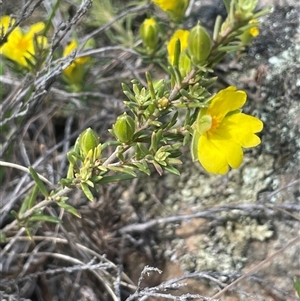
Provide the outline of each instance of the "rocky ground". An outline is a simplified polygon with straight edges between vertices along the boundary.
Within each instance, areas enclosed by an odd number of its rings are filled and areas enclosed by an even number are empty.
[[[224,63],[216,72],[223,85],[235,85],[246,90],[248,94],[248,107],[246,108],[264,121],[264,129],[262,135],[262,144],[260,148],[246,152],[242,169],[230,171],[225,177],[207,175],[200,167],[191,164],[188,152],[180,178],[171,175],[159,180],[160,191],[155,183],[149,184],[149,191],[157,191],[155,208],[161,208],[169,215],[184,214],[195,214],[207,210],[207,218],[197,218],[170,224],[166,223],[158,232],[159,245],[156,240],[150,248],[166,260],[162,264],[163,273],[160,279],[172,278],[187,272],[204,271],[214,271],[217,279],[228,279],[248,270],[281,248],[300,233],[299,215],[300,193],[300,84],[299,80],[300,68],[300,9],[298,1],[276,1],[271,14],[262,19],[260,34],[248,51],[241,54],[234,64]],[[300,266],[300,247],[298,243],[281,254],[258,271],[238,285],[236,291],[221,300],[296,300],[293,287],[293,278],[299,274]],[[217,291],[215,286],[208,290],[198,283],[192,280],[188,290],[206,295],[204,291],[210,295]],[[151,202],[153,211],[153,195],[144,193],[139,194],[140,202]],[[284,208],[294,206],[294,217],[287,213]],[[220,209],[219,213],[211,217],[210,209]],[[133,256],[132,261],[133,267],[137,260]],[[144,259],[138,267],[138,271],[144,263]],[[266,209],[260,210],[260,205]],[[272,1],[265,1],[268,5]]]

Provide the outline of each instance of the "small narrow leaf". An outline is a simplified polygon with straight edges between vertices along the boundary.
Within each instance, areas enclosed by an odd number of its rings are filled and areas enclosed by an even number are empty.
[[[299,298],[300,296],[300,278],[296,277],[294,279],[294,287],[298,296]]]
[[[32,239],[32,234],[29,228],[27,227],[26,226],[25,230],[27,234],[27,236],[28,236],[31,241]]]
[[[200,138],[200,134],[196,131],[194,131],[192,139],[191,147],[191,151],[192,159],[193,161],[197,161],[198,159],[198,142]]]
[[[163,170],[162,167],[156,162],[154,161],[152,162],[154,167],[160,176],[163,174]]]
[[[174,167],[170,165],[168,165],[163,168],[168,171],[169,171],[169,172],[179,176],[180,174],[180,172]]]
[[[143,163],[138,162],[133,163],[133,165],[134,165],[142,172],[143,172],[149,176],[150,176],[150,171],[148,167],[149,166],[146,166],[143,164],[145,162],[147,164],[144,160]]]
[[[29,196],[25,198],[24,202],[22,204],[18,214],[20,215],[18,216],[22,216],[22,214],[26,212],[28,209],[32,208],[37,196],[39,189],[37,185],[38,184],[35,184]]]
[[[81,214],[72,206],[66,203],[62,202],[57,202],[58,206],[64,209],[74,215],[80,218],[81,218]]]
[[[59,218],[47,215],[35,215],[31,216],[28,220],[31,221],[39,221],[55,223],[57,224],[62,222],[61,221]]]
[[[94,197],[90,190],[88,185],[85,183],[80,183],[81,188],[84,193],[89,200],[93,202],[94,201]]]
[[[103,177],[98,183],[100,184],[104,184],[108,183],[117,182],[125,180],[129,180],[135,178],[131,175],[127,174],[118,174],[120,175],[107,176]]]
[[[149,72],[146,72],[146,76],[147,82],[151,97],[152,100],[156,100],[154,99],[156,98],[154,89],[152,80],[151,76]]]
[[[109,166],[109,168],[110,170],[119,172],[128,174],[134,177],[136,177],[137,176],[135,172],[129,168],[125,167],[126,166],[119,167],[113,166]]]
[[[43,182],[41,180],[35,170],[30,166],[29,169],[29,171],[36,184],[37,184],[42,194],[47,198],[48,198],[49,194],[49,193]]]

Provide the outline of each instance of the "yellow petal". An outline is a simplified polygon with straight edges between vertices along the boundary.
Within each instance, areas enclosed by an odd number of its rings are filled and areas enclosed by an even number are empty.
[[[45,24],[42,22],[38,22],[30,26],[29,31],[25,34],[26,38],[32,39],[34,35],[38,33],[44,29],[45,28]]]
[[[15,19],[14,19],[7,15],[6,15],[0,18],[0,33],[1,35],[5,35],[8,28],[15,23]]]
[[[247,96],[245,92],[241,90],[236,90],[236,87],[232,86],[229,86],[229,87],[218,92],[214,98],[212,100],[210,105],[208,109],[208,113],[213,116],[220,116],[220,115],[224,116],[229,112],[234,111],[240,108],[245,104]]]
[[[233,141],[228,140],[223,138],[216,135],[208,136],[210,135],[202,135],[199,140],[198,149],[198,157],[200,162],[205,169],[209,172],[219,174],[226,174],[228,171],[228,165],[234,168],[238,168],[242,162],[243,158],[243,153],[242,149],[238,144]]]
[[[169,61],[172,65],[173,64],[174,58],[175,46],[178,39],[180,40],[180,49],[181,53],[184,49],[188,48],[187,47],[189,32],[190,31],[186,30],[178,29],[173,35],[170,40],[167,46],[168,52]]]
[[[152,2],[159,6],[162,10],[166,11],[171,10],[173,9],[175,5],[174,6],[175,1],[169,0],[152,0]]]
[[[78,47],[77,41],[75,39],[71,39],[73,40],[65,47],[63,54],[63,56],[65,56],[69,55],[72,51]]]
[[[225,139],[232,140],[240,145],[245,148],[252,147],[259,145],[261,141],[259,137],[254,133],[260,132],[263,127],[262,121],[255,117],[241,113],[238,113],[225,117],[217,130],[216,128],[215,134],[219,135]]]
[[[45,49],[47,47],[48,43],[47,38],[43,36],[38,36],[37,39],[37,43],[40,48]]]

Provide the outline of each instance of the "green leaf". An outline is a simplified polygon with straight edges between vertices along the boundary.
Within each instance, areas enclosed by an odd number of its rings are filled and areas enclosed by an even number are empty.
[[[166,130],[168,130],[174,126],[177,121],[178,117],[178,111],[176,111],[169,122],[164,126],[162,127]]]
[[[80,218],[81,218],[81,214],[72,206],[66,203],[62,202],[57,202],[57,205],[62,208],[74,215]]]
[[[176,66],[178,69],[179,63],[179,61],[181,45],[180,39],[177,39],[176,44],[175,42],[174,57],[173,63],[172,61],[173,66]]]
[[[55,223],[57,224],[62,222],[59,218],[47,215],[34,215],[30,217],[29,217],[28,221],[33,221],[31,222],[39,221]]]
[[[19,216],[15,210],[11,210],[11,213],[13,217],[17,220],[19,220]]]
[[[35,201],[36,201],[37,195],[39,191],[39,188],[37,184],[35,184],[29,196],[27,196],[22,204],[18,214],[20,215],[18,216],[22,216],[22,214],[26,212],[28,209],[32,208]]]
[[[41,181],[38,175],[31,165],[29,168],[28,168],[31,175],[41,192],[47,199],[49,195],[49,193],[43,182]]]
[[[128,86],[124,83],[120,84],[122,85],[123,92],[127,97],[130,100],[134,102],[136,102],[135,96],[134,95]]]
[[[190,143],[191,137],[189,133],[188,133],[184,135],[183,143],[183,147],[184,146]]]
[[[135,156],[137,160],[143,159],[146,155],[150,154],[149,150],[141,143],[137,143],[136,146],[136,152]]]
[[[193,161],[197,161],[198,159],[198,142],[200,138],[201,135],[196,131],[194,131],[192,139],[191,147],[191,151],[192,159]]]
[[[6,234],[4,232],[0,231],[0,243],[5,243],[6,239]]]
[[[49,30],[52,25],[52,21],[55,16],[56,12],[59,7],[61,0],[57,0],[53,7],[52,11],[50,15],[47,19],[47,22],[43,32],[43,36],[47,36],[47,34]]]
[[[180,172],[174,167],[170,165],[168,165],[163,168],[168,171],[169,171],[169,172],[179,176],[180,174]]]
[[[59,184],[63,187],[70,187],[70,184],[71,186],[74,178],[62,178],[59,182]]]
[[[134,165],[142,172],[143,172],[149,176],[150,176],[151,173],[149,168],[146,162],[143,159],[142,163],[140,162],[136,162],[132,164]]]
[[[162,123],[158,121],[152,120],[154,121],[150,121],[149,124],[149,125],[153,125],[159,128],[163,127],[162,126]]]
[[[163,174],[163,169],[157,162],[153,161],[152,163],[154,167],[160,176]]]
[[[151,139],[151,144],[149,150],[154,152],[155,153],[157,151],[159,139],[158,140],[157,134],[156,132],[152,132]]]
[[[27,234],[27,236],[28,236],[31,241],[32,239],[32,234],[29,228],[27,227],[26,226],[25,230]]]
[[[216,41],[217,41],[220,31],[222,23],[222,17],[219,15],[218,15],[215,21],[213,35],[213,40]]]
[[[227,12],[229,15],[230,7],[230,2],[233,0],[223,0],[223,2],[225,6]]]
[[[115,166],[109,166],[109,168],[110,170],[119,172],[128,174],[134,177],[137,177],[136,173],[132,170],[134,168],[127,166],[123,166],[119,167]]]
[[[117,182],[125,180],[130,180],[134,178],[136,178],[131,175],[127,174],[117,174],[119,175],[107,176],[104,177],[97,183],[101,184],[105,184],[110,183]]]
[[[82,183],[81,181],[80,185],[82,190],[88,199],[93,202],[94,201],[94,197],[90,190],[88,185],[86,183]]]
[[[175,79],[178,86],[180,86],[182,82],[182,76],[178,67],[176,66],[172,67],[174,68]]]
[[[154,89],[153,84],[153,82],[151,76],[149,72],[146,72],[146,76],[147,82],[151,97],[152,100],[155,100],[156,98]]]
[[[299,298],[300,296],[300,278],[296,277],[294,279],[294,287],[298,296]]]
[[[179,159],[175,158],[168,158],[167,162],[169,166],[170,165],[173,165],[171,166],[176,165],[181,165],[182,163],[183,162]]]

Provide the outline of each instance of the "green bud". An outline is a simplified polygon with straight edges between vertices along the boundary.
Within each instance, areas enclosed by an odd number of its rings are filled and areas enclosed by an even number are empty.
[[[99,138],[96,132],[90,128],[89,128],[82,132],[79,138],[79,147],[81,152],[84,157],[86,157],[90,150],[92,150],[98,146],[99,142]]]
[[[143,43],[144,47],[152,51],[155,50],[156,47],[158,42],[158,36],[159,32],[158,25],[154,18],[149,18],[144,20],[140,27],[140,35],[142,39]]]
[[[133,136],[135,132],[135,122],[133,118],[125,113],[124,114],[118,117],[116,122],[113,126],[113,132],[116,137],[119,141],[123,143],[127,143],[131,141]]]
[[[188,50],[191,57],[192,62],[197,65],[202,63],[206,60],[210,53],[212,46],[212,42],[209,34],[205,28],[198,23],[196,26],[191,29],[188,39]]]
[[[182,77],[185,77],[191,69],[191,61],[186,52],[181,52],[179,58],[179,70]]]

